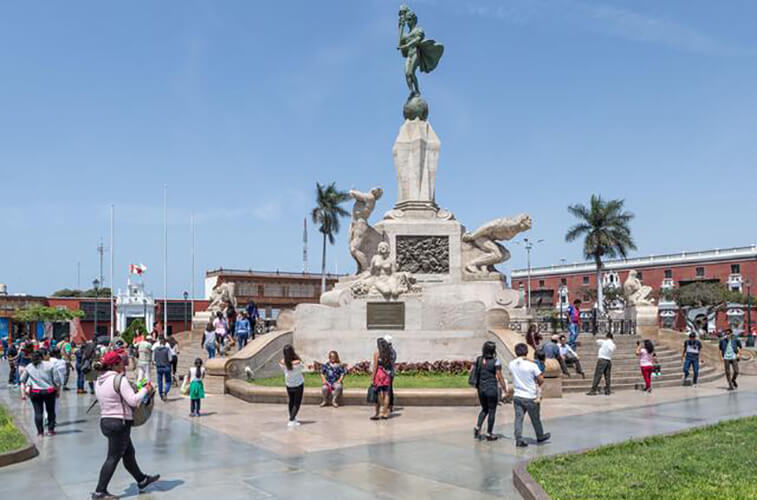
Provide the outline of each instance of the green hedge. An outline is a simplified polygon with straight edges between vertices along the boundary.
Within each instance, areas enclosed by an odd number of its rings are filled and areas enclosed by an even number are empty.
[[[18,449],[26,445],[26,440],[23,434],[15,426],[9,412],[6,407],[0,405],[0,453],[10,452]]]

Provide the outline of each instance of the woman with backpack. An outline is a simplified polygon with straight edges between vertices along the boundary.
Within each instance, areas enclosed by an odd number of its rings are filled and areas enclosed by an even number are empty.
[[[97,487],[91,498],[95,500],[118,500],[116,496],[111,494],[106,490],[119,462],[123,459],[123,465],[134,478],[140,491],[159,479],[160,475],[147,475],[142,472],[136,461],[135,450],[130,437],[131,429],[133,425],[133,409],[139,406],[147,395],[154,391],[149,380],[142,389],[135,393],[125,374],[125,368],[128,361],[128,355],[124,350],[120,349],[105,354],[98,363],[102,371],[95,384],[95,392],[101,411],[100,430],[108,440],[107,457],[100,471]]]
[[[493,441],[499,438],[493,432],[495,422],[497,406],[499,401],[499,385],[508,394],[507,383],[502,374],[502,365],[496,354],[496,346],[494,342],[488,341],[483,344],[482,355],[477,358],[471,370],[469,382],[477,388],[481,408],[474,431],[474,438],[480,439],[483,422],[488,416],[486,437],[486,441]]]

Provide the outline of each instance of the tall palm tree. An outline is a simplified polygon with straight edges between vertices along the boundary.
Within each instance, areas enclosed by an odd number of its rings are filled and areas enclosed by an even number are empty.
[[[323,234],[321,293],[325,293],[326,285],[325,277],[326,269],[326,243],[328,238],[329,243],[334,244],[335,240],[334,235],[339,232],[340,224],[339,218],[349,215],[349,212],[339,205],[349,199],[349,193],[337,189],[334,182],[326,186],[316,183],[316,205],[312,210],[311,215],[313,223],[319,225],[319,231]]]
[[[629,223],[634,218],[634,214],[624,210],[624,200],[604,200],[598,195],[592,195],[588,207],[581,204],[570,205],[567,210],[580,221],[570,228],[565,237],[566,242],[572,242],[580,237],[584,237],[584,255],[587,260],[593,260],[596,265],[597,293],[597,306],[599,312],[603,312],[603,295],[601,275],[602,267],[602,259],[606,257],[613,258],[621,257],[625,259],[629,250],[635,250],[636,246],[632,238]]]

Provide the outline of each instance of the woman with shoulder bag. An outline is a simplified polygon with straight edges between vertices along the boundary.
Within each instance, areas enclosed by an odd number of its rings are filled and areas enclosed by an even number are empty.
[[[391,378],[389,374],[392,366],[392,354],[391,349],[387,341],[383,338],[377,339],[377,350],[373,356],[373,361],[372,384],[377,394],[377,398],[375,404],[375,414],[369,419],[374,420],[384,420],[389,418],[389,402],[390,404],[389,392],[391,384]]]
[[[55,400],[59,396],[62,379],[49,361],[43,361],[43,352],[35,351],[30,354],[31,363],[27,366],[20,378],[22,386],[29,385],[29,396],[33,405],[35,424],[39,438],[43,436],[43,425],[44,419],[43,410],[47,412],[48,430],[48,435],[55,435],[56,416],[55,407]]]
[[[508,395],[508,388],[507,383],[502,374],[502,367],[501,362],[496,355],[496,346],[494,342],[488,341],[483,344],[481,356],[477,358],[476,362],[472,369],[476,379],[475,382],[481,407],[474,433],[474,438],[480,439],[484,419],[488,417],[486,440],[493,441],[499,438],[493,432],[495,422],[497,406],[499,401],[499,385]]]
[[[99,363],[102,372],[98,378],[95,387],[95,392],[101,411],[100,429],[103,434],[108,440],[108,448],[107,457],[100,471],[97,487],[91,498],[95,500],[117,500],[117,497],[108,493],[107,488],[118,464],[122,459],[126,469],[134,478],[140,491],[159,479],[160,475],[147,475],[142,472],[137,463],[130,434],[133,423],[133,409],[139,406],[147,395],[154,391],[150,382],[136,393],[125,376],[125,367],[128,361],[128,354],[121,349],[105,353]]]

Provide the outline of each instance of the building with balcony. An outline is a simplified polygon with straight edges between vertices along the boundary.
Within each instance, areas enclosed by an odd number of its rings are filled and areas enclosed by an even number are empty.
[[[649,256],[627,259],[608,260],[604,262],[601,278],[604,287],[622,286],[630,270],[636,270],[641,281],[655,290],[655,296],[660,297],[660,290],[673,288],[696,282],[715,282],[722,283],[732,290],[747,294],[757,282],[757,245],[741,247]],[[560,309],[577,298],[584,302],[583,308],[592,308],[592,291],[596,289],[596,268],[592,262],[578,263],[531,268],[531,304],[535,307]],[[746,326],[747,309],[744,304],[728,304],[725,310],[719,312],[709,327],[725,328],[730,325],[740,329]],[[661,325],[670,328],[684,328],[685,321],[676,304],[663,296],[658,302]],[[525,293],[528,288],[529,269],[518,269],[511,272],[512,287]],[[753,323],[757,321],[753,304],[751,314]]]

